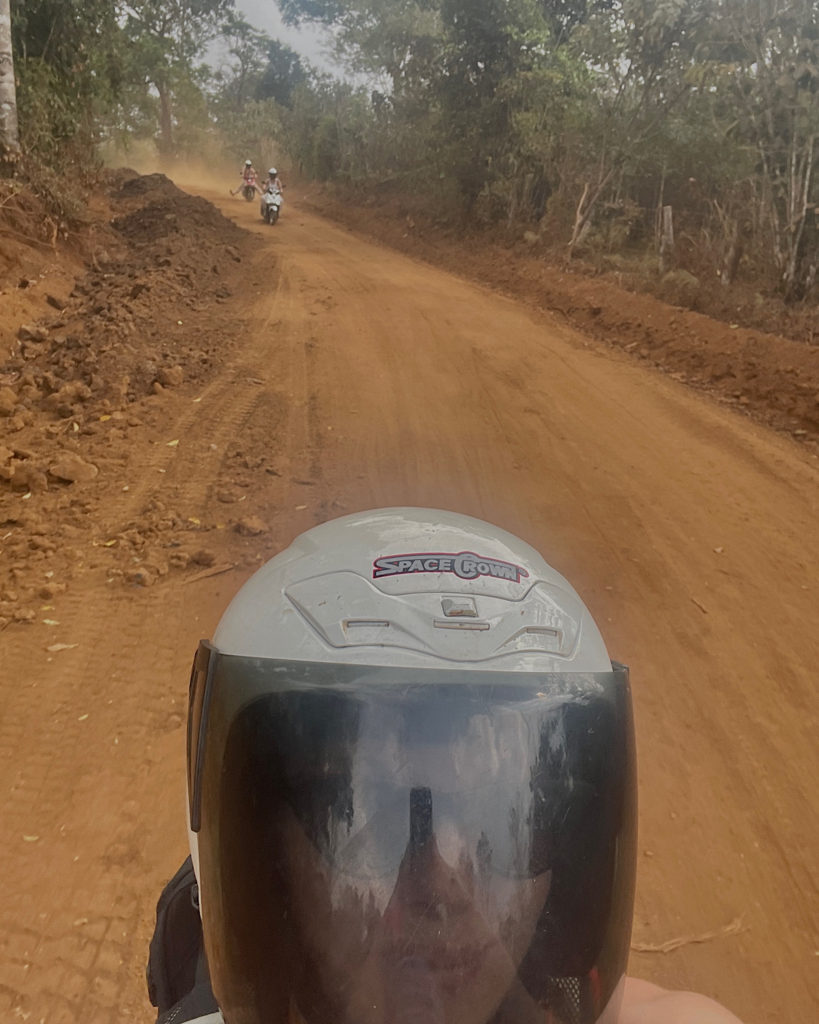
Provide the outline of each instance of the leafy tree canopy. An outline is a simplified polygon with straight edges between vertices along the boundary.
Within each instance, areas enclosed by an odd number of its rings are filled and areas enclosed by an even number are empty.
[[[289,47],[276,40],[269,40],[267,46],[267,64],[262,73],[256,92],[258,98],[263,99],[271,98],[284,107],[291,107],[293,93],[297,86],[307,81],[309,76],[299,55]]]

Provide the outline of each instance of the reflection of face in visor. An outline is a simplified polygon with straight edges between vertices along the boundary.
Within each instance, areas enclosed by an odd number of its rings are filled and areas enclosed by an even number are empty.
[[[630,711],[624,675],[522,677],[457,673],[438,673],[272,663],[216,656],[202,773],[200,855],[203,916],[214,988],[228,1024],[304,1021],[308,1024],[544,1024],[585,1024],[596,1021],[626,967],[633,881],[633,792]]]
[[[517,967],[528,946],[548,892],[549,871],[532,878],[511,878],[493,871],[491,846],[484,832],[474,845],[453,826],[449,827],[446,857],[436,837],[432,793],[427,787],[411,788],[409,795],[409,838],[377,930],[360,971],[360,980],[347,1016],[356,1021],[430,1024],[487,1020],[514,981]]]

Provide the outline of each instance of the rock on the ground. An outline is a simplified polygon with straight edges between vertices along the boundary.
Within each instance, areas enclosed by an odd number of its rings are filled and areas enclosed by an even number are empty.
[[[241,519],[234,524],[234,531],[243,536],[258,536],[269,531],[266,523],[258,517],[252,516]]]
[[[190,563],[204,567],[208,567],[213,566],[216,560],[215,555],[213,552],[206,549],[201,549],[190,555]]]
[[[154,582],[154,577],[150,571],[144,566],[140,567],[128,573],[126,578],[129,583],[141,586],[151,586]]]
[[[87,462],[74,453],[63,453],[49,468],[49,473],[56,478],[70,483],[79,482],[86,482],[95,479],[99,472],[97,466]]]
[[[0,390],[0,416],[11,416],[18,403],[17,395],[10,387],[2,387]]]
[[[17,333],[18,340],[24,341],[45,342],[48,338],[48,333],[46,329],[40,326],[34,325],[21,325]]]
[[[39,466],[23,461],[15,460],[11,465],[12,471],[11,482],[14,487],[28,490],[34,493],[40,493],[48,490],[48,482],[45,472]]]
[[[176,387],[181,385],[184,380],[184,372],[182,367],[178,365],[173,367],[160,368],[157,374],[157,381],[164,387]]]
[[[243,492],[237,488],[230,486],[222,488],[216,492],[216,499],[222,503],[227,504],[235,503],[239,501],[243,495]]]

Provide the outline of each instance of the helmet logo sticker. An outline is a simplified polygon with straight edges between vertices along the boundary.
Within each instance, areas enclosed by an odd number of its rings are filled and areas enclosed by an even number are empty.
[[[373,579],[396,575],[420,573],[443,572],[453,573],[461,579],[473,580],[483,576],[519,583],[523,577],[528,577],[528,573],[523,567],[497,559],[484,557],[468,551],[457,553],[421,553],[384,556],[377,558],[373,564]]]

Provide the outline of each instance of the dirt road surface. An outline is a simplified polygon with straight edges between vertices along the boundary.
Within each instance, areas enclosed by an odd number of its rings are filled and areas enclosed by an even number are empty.
[[[84,566],[64,593],[46,589],[61,552],[34,545],[43,592],[32,623],[12,621],[0,635],[0,787],[4,804],[0,876],[0,1019],[63,1024],[110,1024],[152,1020],[144,991],[143,969],[156,897],[187,851],[183,811],[184,706],[189,664],[198,638],[210,635],[224,606],[256,566],[310,525],[371,506],[416,505],[455,509],[496,523],[526,539],[575,584],[597,618],[613,655],[631,665],[640,758],[640,842],[632,972],[665,985],[701,990],[725,1002],[749,1024],[819,1020],[817,733],[819,463],[806,449],[509,299],[374,244],[307,211],[293,194],[277,227],[261,225],[255,208],[214,193],[206,196],[254,235],[220,311],[211,374],[146,397],[137,416],[107,438],[105,472],[82,492],[106,503],[92,549],[82,550],[82,520],[93,504],[71,506],[76,561]],[[115,557],[148,521],[172,567],[154,555],[141,579]],[[206,550],[194,559],[183,525]],[[6,538],[24,521],[7,519]]]

